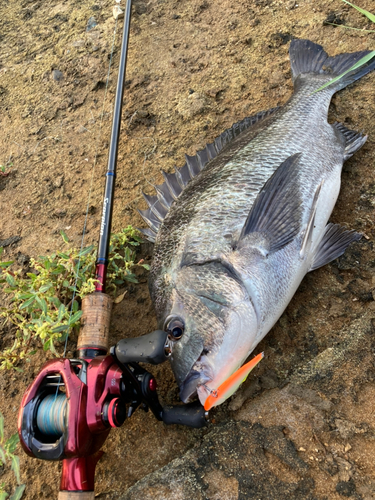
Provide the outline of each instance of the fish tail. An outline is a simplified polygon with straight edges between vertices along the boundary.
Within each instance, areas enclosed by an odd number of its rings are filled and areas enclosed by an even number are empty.
[[[345,53],[332,57],[328,56],[323,47],[308,40],[300,40],[296,39],[291,42],[289,51],[291,64],[293,83],[297,86],[299,81],[298,77],[312,73],[322,75],[328,75],[327,81],[345,73],[362,58],[372,52],[368,51],[363,51],[352,53]],[[339,91],[368,73],[375,69],[375,56],[363,65],[348,72],[330,86],[332,93]]]

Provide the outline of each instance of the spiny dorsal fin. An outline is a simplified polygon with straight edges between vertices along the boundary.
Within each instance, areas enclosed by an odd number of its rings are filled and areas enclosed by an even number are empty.
[[[277,251],[281,249],[293,240],[300,230],[302,221],[302,210],[300,192],[296,180],[301,152],[291,156],[280,165],[263,187],[255,201],[242,230],[239,241],[240,246],[243,239],[251,233],[259,233],[264,236],[267,242],[267,249],[269,253]]]
[[[364,136],[360,133],[349,129],[341,123],[336,122],[332,125],[344,138],[346,143],[344,157],[344,162],[348,159],[358,150],[362,147],[367,140],[368,135]]]
[[[168,212],[168,211],[160,202],[157,197],[158,196],[152,196],[142,193],[145,200],[148,205],[151,212],[158,218],[161,223]]]
[[[279,107],[260,112],[254,115],[236,123],[230,128],[226,130],[212,142],[194,156],[185,155],[186,161],[183,167],[170,174],[162,171],[165,181],[163,184],[155,186],[157,197],[144,195],[149,208],[143,211],[137,210],[151,229],[151,233],[147,230],[139,229],[146,237],[150,241],[154,242],[157,232],[173,201],[177,199],[190,180],[194,178],[205,166],[208,162],[215,158],[224,148],[228,144],[241,133],[268,116],[272,115]]]
[[[155,243],[156,233],[149,228],[138,228],[139,231],[145,236],[147,240],[153,243]]]
[[[320,267],[325,265],[339,257],[344,253],[349,244],[355,241],[359,241],[362,237],[362,234],[358,233],[353,230],[347,230],[343,227],[337,224],[329,223],[326,227],[324,235],[316,251],[311,267],[309,271],[312,271]]]

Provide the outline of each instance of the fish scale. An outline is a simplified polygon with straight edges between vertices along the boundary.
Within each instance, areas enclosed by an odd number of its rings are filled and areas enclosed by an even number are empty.
[[[239,151],[232,160],[223,166],[221,161],[216,164],[208,165],[196,182],[192,181],[188,186],[184,194],[188,204],[196,201],[196,214],[201,213],[203,217],[215,214],[221,226],[230,226],[231,222],[227,217],[223,217],[217,210],[218,205],[225,204],[227,197],[238,226],[245,221],[238,220],[237,207],[243,210],[245,219],[251,204],[246,204],[244,200],[253,201],[266,181],[285,158],[298,151],[305,151],[307,144],[311,142],[311,135],[309,131],[311,124],[307,124],[299,118],[298,125],[287,131],[285,124],[293,120],[295,112],[293,105],[289,109],[283,110],[283,116],[250,143]],[[186,208],[182,199],[181,202],[170,215],[173,219],[170,224],[181,232],[183,226],[175,224],[175,219],[181,219],[180,214]],[[270,135],[278,143],[291,143],[292,138],[296,136],[297,131],[299,135],[290,148],[287,148],[283,151],[276,147],[270,150]],[[233,201],[233,185],[243,184],[242,198],[238,197]],[[202,220],[198,218],[198,231],[208,220]],[[309,172],[314,162],[312,158],[305,166]],[[211,225],[208,230],[217,235],[217,228]],[[322,109],[318,109],[319,114],[328,107],[323,101]],[[213,204],[212,211],[206,201],[211,200]],[[192,228],[190,224],[186,231],[191,232]],[[158,238],[168,238],[168,233]],[[326,102],[331,97],[324,95]],[[305,106],[298,106],[306,112]],[[331,135],[333,140],[333,132],[329,129]],[[209,184],[204,183],[207,177]],[[220,201],[216,198],[220,194]],[[174,233],[169,235],[174,238]],[[253,151],[257,153],[252,155]]]
[[[290,47],[294,93],[283,107],[262,112],[239,122],[194,157],[186,157],[187,164],[174,174],[163,174],[166,182],[156,188],[157,196],[145,198],[150,208],[140,213],[151,227],[143,232],[155,243],[149,285],[160,328],[173,331],[173,321],[183,326],[184,334],[173,346],[171,361],[173,371],[180,386],[180,398],[186,402],[197,394],[202,403],[235,372],[279,318],[307,272],[327,263],[342,254],[350,243],[359,239],[361,235],[332,224],[327,224],[339,192],[342,163],[362,146],[367,138],[339,124],[327,124],[328,107],[333,94],[374,69],[375,60],[321,91],[313,92],[333,77],[349,68],[367,52],[328,57],[322,47],[306,40],[293,40]],[[165,207],[157,212],[158,203]]]

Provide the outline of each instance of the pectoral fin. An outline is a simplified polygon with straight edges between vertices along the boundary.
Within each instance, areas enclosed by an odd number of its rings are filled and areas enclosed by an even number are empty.
[[[247,236],[252,233],[259,233],[267,240],[269,253],[279,250],[291,242],[301,229],[302,213],[301,197],[298,183],[296,181],[298,174],[298,166],[301,155],[302,154],[298,153],[291,156],[279,166],[275,172],[265,184],[255,201],[248,216],[243,228],[239,239],[239,243]]]
[[[350,243],[360,240],[363,235],[352,230],[348,230],[337,224],[330,223],[326,227],[324,235],[318,247],[309,271],[312,271],[334,260],[343,254]]]

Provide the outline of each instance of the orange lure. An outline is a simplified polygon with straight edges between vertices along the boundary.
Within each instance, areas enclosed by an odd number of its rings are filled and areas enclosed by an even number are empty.
[[[256,356],[250,361],[241,367],[222,383],[216,391],[212,390],[210,394],[205,401],[204,408],[206,411],[210,410],[213,406],[217,406],[223,402],[234,393],[237,389],[246,379],[249,374],[253,369],[264,357],[264,353],[262,352]]]

